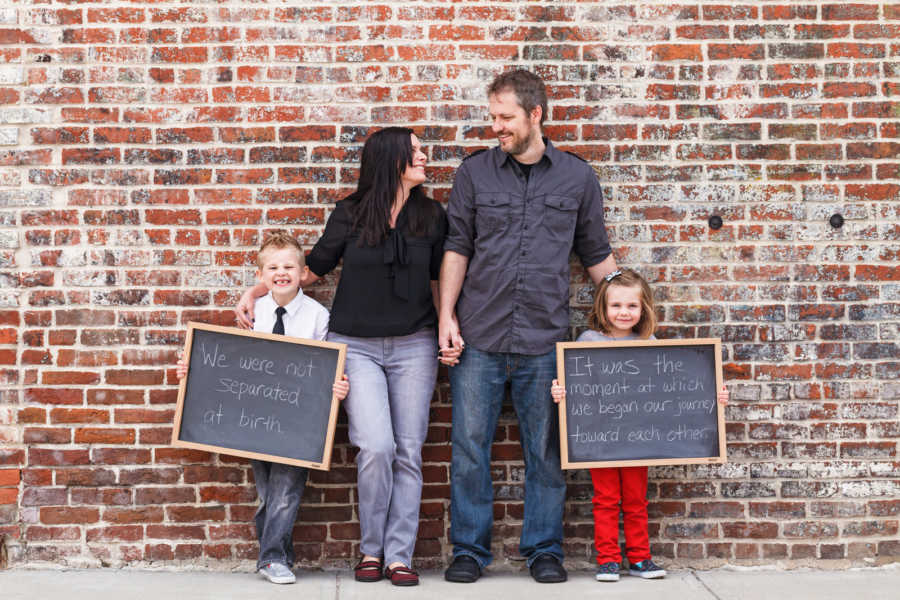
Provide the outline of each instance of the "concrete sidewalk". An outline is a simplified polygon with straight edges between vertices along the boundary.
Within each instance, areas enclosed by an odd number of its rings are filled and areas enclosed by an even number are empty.
[[[900,596],[900,565],[880,568],[840,571],[796,570],[792,571],[758,570],[676,571],[663,580],[651,581],[625,576],[618,583],[597,583],[592,572],[570,572],[569,582],[561,584],[537,584],[525,573],[487,573],[475,584],[452,584],[444,581],[441,572],[422,572],[421,585],[410,588],[397,588],[386,582],[363,584],[354,581],[351,572],[300,571],[296,585],[275,586],[250,573],[241,573],[105,570],[51,571],[14,570],[0,571],[0,597],[4,600],[239,600],[273,599],[332,600],[470,600],[569,600],[595,597],[607,600],[667,600],[778,600],[782,599],[849,600],[897,600]]]

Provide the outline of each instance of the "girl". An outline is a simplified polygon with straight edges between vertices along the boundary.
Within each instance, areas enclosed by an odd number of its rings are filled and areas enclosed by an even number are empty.
[[[647,466],[629,467],[595,468],[590,470],[594,488],[593,509],[595,524],[595,544],[599,566],[595,576],[598,581],[618,581],[621,556],[618,539],[619,504],[623,515],[629,574],[648,579],[665,577],[666,571],[651,561],[647,521]],[[598,287],[589,321],[590,329],[581,334],[577,341],[606,341],[640,339],[653,339],[657,321],[650,288],[646,281],[635,271],[623,269],[608,273]],[[565,389],[554,379],[551,391],[552,398],[558,403],[565,398]],[[724,386],[717,396],[719,403],[727,404],[728,393]]]

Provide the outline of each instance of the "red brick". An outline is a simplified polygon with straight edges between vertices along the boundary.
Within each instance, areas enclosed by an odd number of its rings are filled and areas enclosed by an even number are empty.
[[[48,525],[69,524],[85,524],[98,522],[99,518],[99,510],[95,508],[63,507],[45,507],[40,509],[40,522]]]
[[[710,60],[760,60],[764,58],[765,54],[765,48],[763,44],[717,44],[713,43],[708,46],[708,53]]]
[[[232,557],[232,547],[228,544],[205,544],[203,547],[203,555],[211,558],[220,559],[227,559]]]
[[[869,4],[828,4],[822,6],[822,16],[823,20],[853,21],[864,20],[874,20],[878,19],[878,6]]]
[[[143,390],[111,389],[101,389],[93,388],[88,390],[87,395],[87,405],[126,404],[139,404],[143,403]]]
[[[30,402],[45,404],[63,404],[67,405],[80,404],[83,402],[84,392],[82,389],[55,388],[25,388],[25,399]]]
[[[59,104],[84,104],[84,95],[81,89],[73,87],[48,87],[46,88],[35,88],[31,89],[26,92],[26,101],[30,104],[46,104],[50,105]],[[0,31],[0,39],[2,39],[2,31]]]
[[[129,128],[99,127],[94,129],[93,136],[94,143],[102,144],[107,143],[111,144],[132,143],[150,143],[151,139],[151,130],[148,128],[137,128],[133,127]]]
[[[79,488],[70,488],[71,503],[76,504],[117,505],[131,505],[133,502],[133,494],[131,490],[127,488]]]
[[[76,526],[64,527],[45,527],[34,525],[26,527],[25,538],[32,542],[58,541],[63,542],[74,542],[81,539],[81,528]]]
[[[143,538],[143,527],[136,525],[131,526],[116,526],[93,528],[86,529],[86,542],[140,542]]]
[[[172,506],[166,508],[167,517],[170,522],[179,523],[186,523],[202,521],[212,521],[221,522],[226,519],[226,512],[224,506],[199,507],[195,506]]]
[[[155,450],[155,462],[167,464],[188,464],[207,463],[210,459],[210,453],[204,451],[173,448],[163,448]]]
[[[175,557],[174,552],[171,546],[164,544],[147,544],[144,548],[145,555],[148,560],[154,560],[165,561],[174,560]]]
[[[172,427],[165,427],[161,428],[144,428],[140,429],[140,436],[138,442],[141,445],[166,445],[171,442],[172,434]]]
[[[171,47],[158,46],[153,48],[150,58],[151,62],[158,63],[199,63],[206,62],[208,58],[207,48],[199,46],[193,46]]]
[[[202,526],[186,526],[164,525],[148,525],[146,529],[146,538],[151,539],[163,539],[176,540],[195,539],[202,540],[206,538],[205,531]]]
[[[91,468],[75,469],[69,467],[55,470],[54,474],[57,485],[70,486],[107,486],[115,483],[116,475],[112,470],[92,467]]]
[[[147,508],[104,508],[102,517],[105,522],[121,524],[136,523],[161,523],[164,519],[164,512],[162,507],[149,507]]]
[[[116,385],[137,385],[142,386],[163,384],[164,378],[164,370],[147,370],[129,369],[125,370],[111,369],[107,369],[105,376],[105,380],[107,384]]]
[[[200,488],[200,502],[207,502],[232,503],[246,503],[253,502],[256,497],[256,492],[254,488],[249,486],[242,487],[230,486],[226,487],[218,486],[206,486]],[[335,512],[340,512],[341,509],[335,509]]]
[[[84,144],[89,143],[88,128],[84,127],[63,127],[55,129],[47,128],[35,128],[31,129],[32,142],[35,144]]]
[[[175,144],[208,143],[213,141],[214,131],[212,127],[194,127],[192,128],[180,128],[158,129],[156,133],[156,143],[163,144],[171,143]]]
[[[0,465],[5,466],[16,466],[24,464],[25,456],[24,450],[18,449],[0,447]]]
[[[0,486],[13,486],[19,484],[21,477],[21,471],[17,469],[0,469]]]
[[[50,423],[109,423],[109,411],[96,409],[71,409],[55,408],[50,410]]]
[[[248,128],[230,127],[221,127],[219,131],[220,140],[225,143],[262,143],[275,141],[275,127],[252,127]]]
[[[174,417],[174,410],[169,409],[155,410],[139,408],[141,409],[131,409],[117,408],[115,411],[114,422],[120,424],[168,423],[171,423]]]
[[[197,501],[197,494],[192,487],[141,487],[135,491],[135,496],[134,503],[139,506],[145,504],[177,504],[192,503]]]
[[[112,448],[93,448],[91,452],[92,461],[96,464],[144,464],[151,462],[151,454],[150,450],[138,449]]]
[[[131,429],[91,428],[80,428],[75,431],[75,443],[121,444],[134,444],[135,440],[135,430]]]
[[[267,168],[260,169],[243,169],[217,170],[216,175],[216,183],[229,185],[244,184],[257,184],[274,183],[274,170]]]

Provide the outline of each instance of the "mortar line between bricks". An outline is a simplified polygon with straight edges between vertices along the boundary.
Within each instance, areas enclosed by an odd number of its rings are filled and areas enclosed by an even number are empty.
[[[693,577],[701,584],[703,588],[707,590],[710,595],[716,600],[724,600],[716,592],[715,593],[698,574],[695,570],[691,569],[690,571]]]

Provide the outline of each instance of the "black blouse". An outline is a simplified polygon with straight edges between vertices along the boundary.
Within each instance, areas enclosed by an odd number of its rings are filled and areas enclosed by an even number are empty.
[[[407,203],[397,217],[396,226],[382,243],[376,246],[359,245],[359,234],[353,230],[352,208],[357,201],[354,195],[338,202],[328,220],[324,232],[307,258],[307,264],[313,273],[321,277],[331,271],[343,259],[342,272],[332,306],[329,330],[341,334],[359,337],[383,337],[407,335],[437,324],[437,317],[432,298],[430,282],[438,280],[443,252],[443,244],[447,229],[447,218],[443,207],[434,200],[424,199],[435,216],[425,237],[415,237],[408,231]]]

